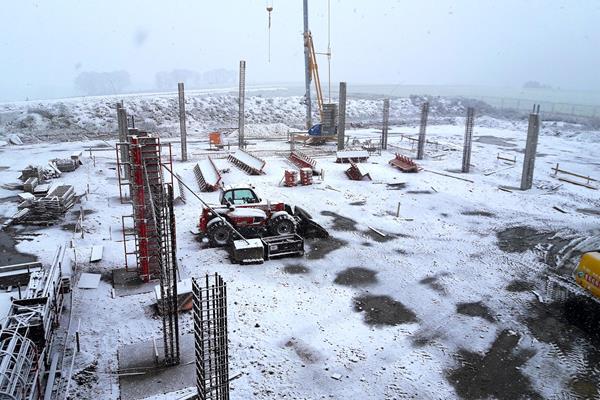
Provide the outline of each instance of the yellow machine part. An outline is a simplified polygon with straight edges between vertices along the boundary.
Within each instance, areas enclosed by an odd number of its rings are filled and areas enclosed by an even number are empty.
[[[589,252],[582,255],[580,262],[575,271],[575,279],[577,284],[590,292],[594,296],[600,300],[600,252]]]

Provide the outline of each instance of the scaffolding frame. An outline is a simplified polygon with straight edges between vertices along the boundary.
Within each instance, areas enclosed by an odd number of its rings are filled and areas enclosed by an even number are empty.
[[[160,262],[162,237],[158,230],[156,225],[163,223],[162,218],[168,214],[164,209],[158,213],[150,207],[152,197],[163,191],[163,178],[162,165],[165,164],[172,168],[172,151],[171,144],[166,145],[169,151],[165,161],[162,152],[162,145],[159,137],[134,129],[129,129],[128,143],[117,143],[116,150],[120,200],[124,203],[125,199],[123,187],[127,187],[129,191],[129,201],[132,205],[133,215],[122,216],[122,231],[126,272],[130,270],[130,256],[136,256],[136,266],[140,279],[145,282],[155,279],[160,278],[161,270]],[[125,162],[120,155],[124,146],[127,150],[127,159]],[[158,219],[152,218],[153,212],[159,215]],[[173,179],[171,175],[169,184],[173,185]],[[163,205],[164,201],[160,200],[158,204]]]

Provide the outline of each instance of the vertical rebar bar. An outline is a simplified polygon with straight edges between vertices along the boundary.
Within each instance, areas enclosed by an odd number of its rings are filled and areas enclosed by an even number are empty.
[[[242,149],[245,148],[244,130],[245,118],[244,110],[245,102],[245,74],[246,64],[244,60],[240,60],[239,79],[239,104],[238,127],[238,147]]]
[[[472,140],[474,121],[474,108],[468,106],[467,113],[465,131],[464,143],[463,150],[462,173],[468,173],[470,169],[470,165],[472,145]]]
[[[422,104],[421,112],[420,129],[419,134],[417,152],[417,159],[421,161],[424,157],[424,150],[426,138],[426,131],[428,119],[429,108],[429,104],[430,103],[426,102]]]
[[[186,120],[185,104],[184,83],[179,81],[178,86],[179,110],[180,127],[181,143],[181,149],[182,153],[181,158],[184,162],[188,160],[187,153],[187,143]]]
[[[382,129],[381,146],[382,150],[387,150],[388,137],[389,127],[389,119],[390,103],[390,99],[388,98],[389,99],[384,99],[383,106],[383,122]]]
[[[340,82],[339,91],[338,123],[337,132],[338,137],[337,144],[337,150],[339,151],[344,149],[345,143],[345,132],[346,110],[346,82]]]

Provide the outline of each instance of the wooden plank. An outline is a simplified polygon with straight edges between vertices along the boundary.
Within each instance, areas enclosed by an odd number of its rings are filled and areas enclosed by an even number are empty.
[[[474,181],[469,179],[459,177],[447,174],[440,172],[424,169],[422,170],[428,172],[433,173],[439,175],[448,177],[464,181],[472,183],[474,183]]]
[[[565,178],[559,177],[558,180],[580,186],[588,188],[594,190],[598,190],[598,188],[584,183],[578,182]]]
[[[50,368],[44,393],[44,400],[51,400],[53,392],[54,385],[57,369],[59,354],[54,352],[52,359]]]

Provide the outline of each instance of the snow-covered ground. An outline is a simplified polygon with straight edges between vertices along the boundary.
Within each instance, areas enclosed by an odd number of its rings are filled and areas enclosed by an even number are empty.
[[[242,375],[231,383],[232,399],[333,399],[468,398],[562,398],[562,394],[591,398],[598,395],[600,381],[596,367],[600,353],[587,333],[566,323],[551,307],[540,303],[537,294],[543,294],[545,273],[552,268],[539,259],[545,248],[563,240],[558,262],[580,238],[598,235],[600,226],[598,191],[561,182],[551,175],[553,166],[600,178],[597,144],[600,133],[558,123],[545,123],[540,136],[533,189],[526,192],[498,188],[519,186],[526,129],[525,123],[482,117],[476,121],[471,174],[460,174],[464,125],[459,117],[454,124],[429,126],[427,138],[440,144],[428,144],[422,172],[406,175],[388,165],[395,151],[414,156],[410,141],[398,134],[389,136],[390,149],[360,165],[369,171],[374,181],[350,182],[344,173],[348,164],[336,164],[334,155],[318,158],[318,168],[326,170],[324,180],[307,187],[286,188],[279,185],[284,170],[292,167],[285,159],[261,155],[267,162],[262,176],[248,176],[222,159],[215,160],[219,168],[231,168],[223,177],[225,184],[252,182],[262,198],[300,205],[331,231],[332,240],[308,241],[306,256],[247,266],[231,264],[222,250],[208,248],[193,235],[202,205],[191,196],[176,208],[179,263],[182,277],[198,277],[218,271],[228,284],[230,376]],[[103,279],[96,290],[74,290],[74,318],[81,319],[82,353],[76,357],[76,369],[98,364],[92,378],[72,388],[76,399],[118,399],[117,347],[161,337],[161,320],[151,313],[153,293],[112,298],[110,283]],[[40,234],[18,244],[19,251],[35,254],[44,262],[50,261],[56,244],[74,240],[80,272],[102,272],[108,278],[111,269],[123,267],[120,216],[131,214],[131,206],[119,203],[114,150],[87,154],[83,167],[60,178],[83,194],[82,207],[92,212],[86,216],[84,239],[67,230],[75,215],[62,225],[35,231]],[[104,142],[75,142],[1,147],[0,175],[2,182],[15,181],[21,168]],[[192,169],[207,146],[205,141],[189,140],[190,162],[175,162],[174,168],[191,187],[196,187]],[[112,130],[112,108],[81,104],[80,119],[96,128],[101,124]],[[254,141],[248,151],[287,148],[284,142]],[[92,244],[104,245],[104,258],[100,264],[87,264]],[[379,135],[372,129],[348,130],[347,135],[360,139]],[[6,218],[16,210],[16,204],[6,200],[0,206],[1,215]],[[191,313],[180,316],[182,333],[192,332]],[[418,126],[393,127],[392,132],[418,133]],[[497,159],[498,153],[518,159],[514,166]],[[217,202],[217,193],[201,195],[208,201]],[[16,193],[1,189],[0,196],[7,197]],[[157,398],[180,399],[182,393]],[[139,102],[139,107],[152,107],[153,102]],[[176,124],[175,106],[169,123]],[[469,181],[439,175],[434,172],[460,177]],[[284,102],[283,113],[294,109]],[[198,133],[192,133],[192,139],[205,139]],[[231,100],[221,106],[234,107]]]

